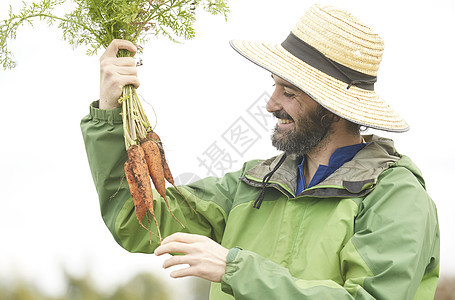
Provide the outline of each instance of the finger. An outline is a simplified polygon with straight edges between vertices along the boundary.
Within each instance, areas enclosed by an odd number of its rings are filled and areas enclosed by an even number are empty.
[[[120,58],[112,57],[108,57],[100,60],[100,64],[101,70],[109,70],[112,66],[119,67],[136,67],[136,62],[134,58],[130,57],[118,57]]]
[[[190,266],[190,267],[177,270],[171,272],[170,275],[173,278],[181,278],[189,276],[198,276],[198,274],[195,269],[197,268],[193,267]]]
[[[178,242],[172,242],[164,245],[162,244],[158,247],[157,247],[155,251],[155,255],[159,256],[163,254],[175,253],[179,253],[188,254],[193,252],[193,248],[191,244],[182,243]]]
[[[136,67],[136,61],[134,58],[130,57],[120,57],[118,58],[113,58],[113,64],[117,66],[124,67]]]
[[[167,237],[162,241],[162,245],[165,244],[172,242],[189,243],[193,243],[207,239],[207,237],[195,234],[183,233],[179,232],[171,235]]]
[[[140,85],[140,82],[137,76],[123,76],[121,80],[120,86],[121,85],[123,87],[130,84],[134,86],[134,88],[138,89]]]
[[[101,81],[117,79],[118,80],[122,80],[126,79],[128,80],[132,79],[129,77],[137,77],[137,68],[135,67],[121,67],[112,65],[108,65],[100,70],[100,79]]]
[[[104,54],[102,55],[101,59],[108,57],[116,57],[119,50],[122,49],[128,50],[134,54],[137,52],[137,47],[132,43],[130,41],[118,39],[114,39],[109,45],[106,50]]]
[[[137,75],[137,71],[136,67],[114,67],[116,68],[112,70],[118,74],[123,75],[130,75],[135,76]]]
[[[196,263],[196,261],[192,256],[188,255],[176,255],[166,259],[163,263],[163,268],[166,269],[173,266],[185,264],[192,265]]]

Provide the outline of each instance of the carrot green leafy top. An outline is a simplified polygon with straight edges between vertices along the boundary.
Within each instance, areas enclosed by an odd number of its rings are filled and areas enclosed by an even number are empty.
[[[24,3],[19,12],[14,12],[10,5],[8,19],[0,21],[0,63],[4,69],[14,68],[16,64],[12,53],[8,48],[8,41],[15,39],[18,28],[25,24],[32,25],[35,20],[46,21],[49,26],[57,25],[62,32],[64,40],[74,47],[82,45],[88,46],[87,54],[92,55],[102,47],[106,48],[113,39],[125,39],[137,44],[144,44],[151,35],[163,35],[174,41],[178,42],[180,38],[189,39],[195,37],[194,23],[196,19],[195,12],[197,7],[202,6],[204,10],[216,15],[221,13],[226,19],[229,12],[226,0],[74,0],[70,1],[60,0],[44,0],[40,2]],[[60,7],[72,7],[74,11],[59,16],[53,12]]]

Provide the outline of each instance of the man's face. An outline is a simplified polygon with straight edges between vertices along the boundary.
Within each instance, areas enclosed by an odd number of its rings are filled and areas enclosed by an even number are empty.
[[[286,152],[288,154],[294,154],[303,155],[308,153],[318,147],[324,139],[330,135],[330,129],[333,122],[333,114],[329,112],[305,93],[277,76],[272,76],[275,82],[275,90],[267,105],[267,110],[275,115],[278,121],[272,136],[272,143],[278,150]]]

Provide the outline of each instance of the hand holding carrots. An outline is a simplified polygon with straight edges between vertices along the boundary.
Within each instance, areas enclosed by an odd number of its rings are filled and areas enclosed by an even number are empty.
[[[177,218],[172,211],[167,199],[165,181],[171,184],[180,192],[175,185],[165,157],[163,146],[159,137],[153,130],[147,117],[135,89],[140,85],[137,77],[136,64],[132,56],[136,53],[137,47],[129,41],[117,39],[111,42],[100,59],[100,109],[111,109],[122,105],[122,112],[121,112],[126,151],[128,159],[124,164],[125,175],[131,194],[139,224],[151,234],[150,242],[152,242],[152,233],[162,242],[160,228],[154,210],[154,204],[152,186],[150,180],[151,178],[157,191],[163,199],[169,211],[176,221],[184,228],[185,227]],[[142,221],[150,213],[156,226],[156,233],[144,225]],[[197,214],[184,195],[181,194],[193,211]]]
[[[100,59],[100,101],[99,108],[104,109],[112,109],[121,105],[117,102],[122,95],[122,90],[124,86],[131,84],[136,88],[139,88],[140,83],[137,77],[136,63],[134,58],[130,57],[117,57],[117,53],[121,49],[127,50],[135,54],[138,48],[132,43],[125,40],[115,39],[110,44]]]
[[[166,253],[181,253],[185,255],[176,255],[166,260],[163,265],[164,269],[175,265],[188,264],[189,267],[171,272],[171,277],[178,278],[189,276],[195,276],[215,282],[221,282],[221,278],[225,273],[226,261],[229,250],[207,237],[199,235],[183,233],[176,233],[165,238],[159,247],[155,250],[155,254],[159,256]]]

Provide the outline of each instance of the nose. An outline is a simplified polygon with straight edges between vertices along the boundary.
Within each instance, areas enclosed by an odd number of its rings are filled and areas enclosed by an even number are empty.
[[[277,88],[275,88],[274,92],[270,98],[266,105],[266,108],[268,112],[272,113],[276,111],[279,111],[283,109],[279,100],[279,95],[277,91]]]

